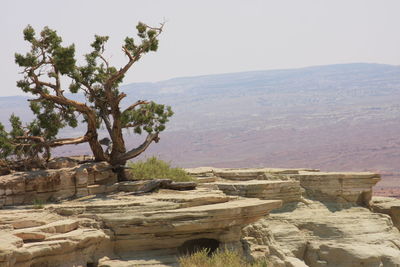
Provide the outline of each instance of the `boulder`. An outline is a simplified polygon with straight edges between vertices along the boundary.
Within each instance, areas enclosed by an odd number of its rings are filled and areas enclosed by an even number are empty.
[[[400,199],[393,198],[387,197],[373,197],[370,203],[371,210],[375,212],[381,213],[389,215],[392,219],[394,226],[396,226],[400,231]]]
[[[250,245],[260,245],[267,246],[270,252],[269,257],[278,257],[282,262],[287,262],[288,257],[300,259],[307,266],[400,266],[400,232],[393,225],[390,216],[371,212],[367,209],[350,203],[324,203],[308,200],[307,203],[291,203],[273,212],[266,218],[248,226],[243,229],[243,234]],[[292,266],[287,263],[283,266]]]
[[[301,186],[305,191],[306,197],[317,200],[326,202],[349,203],[360,204],[358,205],[368,206],[372,196],[372,187],[381,180],[380,175],[375,173],[365,172],[314,172],[302,171],[297,174],[290,175],[291,178],[299,181]]]

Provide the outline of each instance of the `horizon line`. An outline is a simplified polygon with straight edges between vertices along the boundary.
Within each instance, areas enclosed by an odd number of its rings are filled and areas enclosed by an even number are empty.
[[[351,65],[380,65],[396,67],[400,67],[400,65],[396,65],[383,63],[363,62],[354,62],[350,63],[338,63],[318,65],[312,65],[300,67],[285,68],[269,69],[254,70],[231,72],[225,72],[210,74],[189,75],[187,76],[177,76],[170,78],[156,81],[152,82],[148,81],[149,82],[131,82],[121,85],[120,88],[133,84],[156,84],[162,82],[170,81],[180,79],[198,78],[214,76],[231,75],[248,73],[265,72],[298,70],[305,69],[326,67],[330,66]],[[23,94],[9,95],[0,95],[0,98],[15,97],[28,97],[28,93]]]

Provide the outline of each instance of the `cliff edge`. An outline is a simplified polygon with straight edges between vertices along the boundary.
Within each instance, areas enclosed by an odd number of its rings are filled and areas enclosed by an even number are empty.
[[[197,185],[189,186],[158,180],[157,187],[148,187],[155,182],[131,181],[117,183],[115,176],[106,163],[92,163],[78,164],[72,160],[56,161],[53,169],[31,172],[21,172],[0,176],[0,248],[0,266],[159,266],[178,266],[177,257],[204,247],[212,251],[218,248],[235,250],[251,261],[264,256],[272,266],[400,266],[399,200],[387,198],[372,198],[372,187],[381,179],[377,173],[364,173],[323,172],[313,169],[275,169],[269,168],[247,169],[229,169],[204,167],[186,170],[191,175],[197,177]]]

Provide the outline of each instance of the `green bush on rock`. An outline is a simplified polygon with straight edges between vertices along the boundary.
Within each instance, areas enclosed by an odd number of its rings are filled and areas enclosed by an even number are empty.
[[[132,163],[127,164],[130,169],[131,179],[136,180],[144,180],[155,179],[155,178],[159,179],[163,178],[170,179],[177,182],[182,182],[193,181],[196,179],[188,175],[183,169],[179,168],[174,168],[170,166],[170,164],[154,156],[149,158],[145,161],[139,161]]]

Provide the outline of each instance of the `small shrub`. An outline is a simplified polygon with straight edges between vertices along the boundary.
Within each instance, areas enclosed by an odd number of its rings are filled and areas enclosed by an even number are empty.
[[[157,178],[164,178],[179,182],[194,181],[195,179],[187,174],[183,169],[179,168],[173,168],[166,162],[157,158],[154,156],[149,158],[145,161],[138,161],[127,165],[131,168],[130,173],[133,180],[147,180]]]
[[[212,258],[208,257],[208,253],[207,249],[203,249],[190,255],[180,257],[179,260],[180,267],[206,267],[211,266],[211,259]]]
[[[34,199],[33,202],[33,208],[36,209],[43,209],[44,207],[45,201],[38,199]]]
[[[268,265],[265,260],[260,260],[252,264],[246,262],[237,252],[228,250],[218,250],[210,256],[208,256],[208,249],[203,249],[190,255],[179,257],[179,263],[181,267],[227,267],[225,266],[233,267],[267,267]]]

